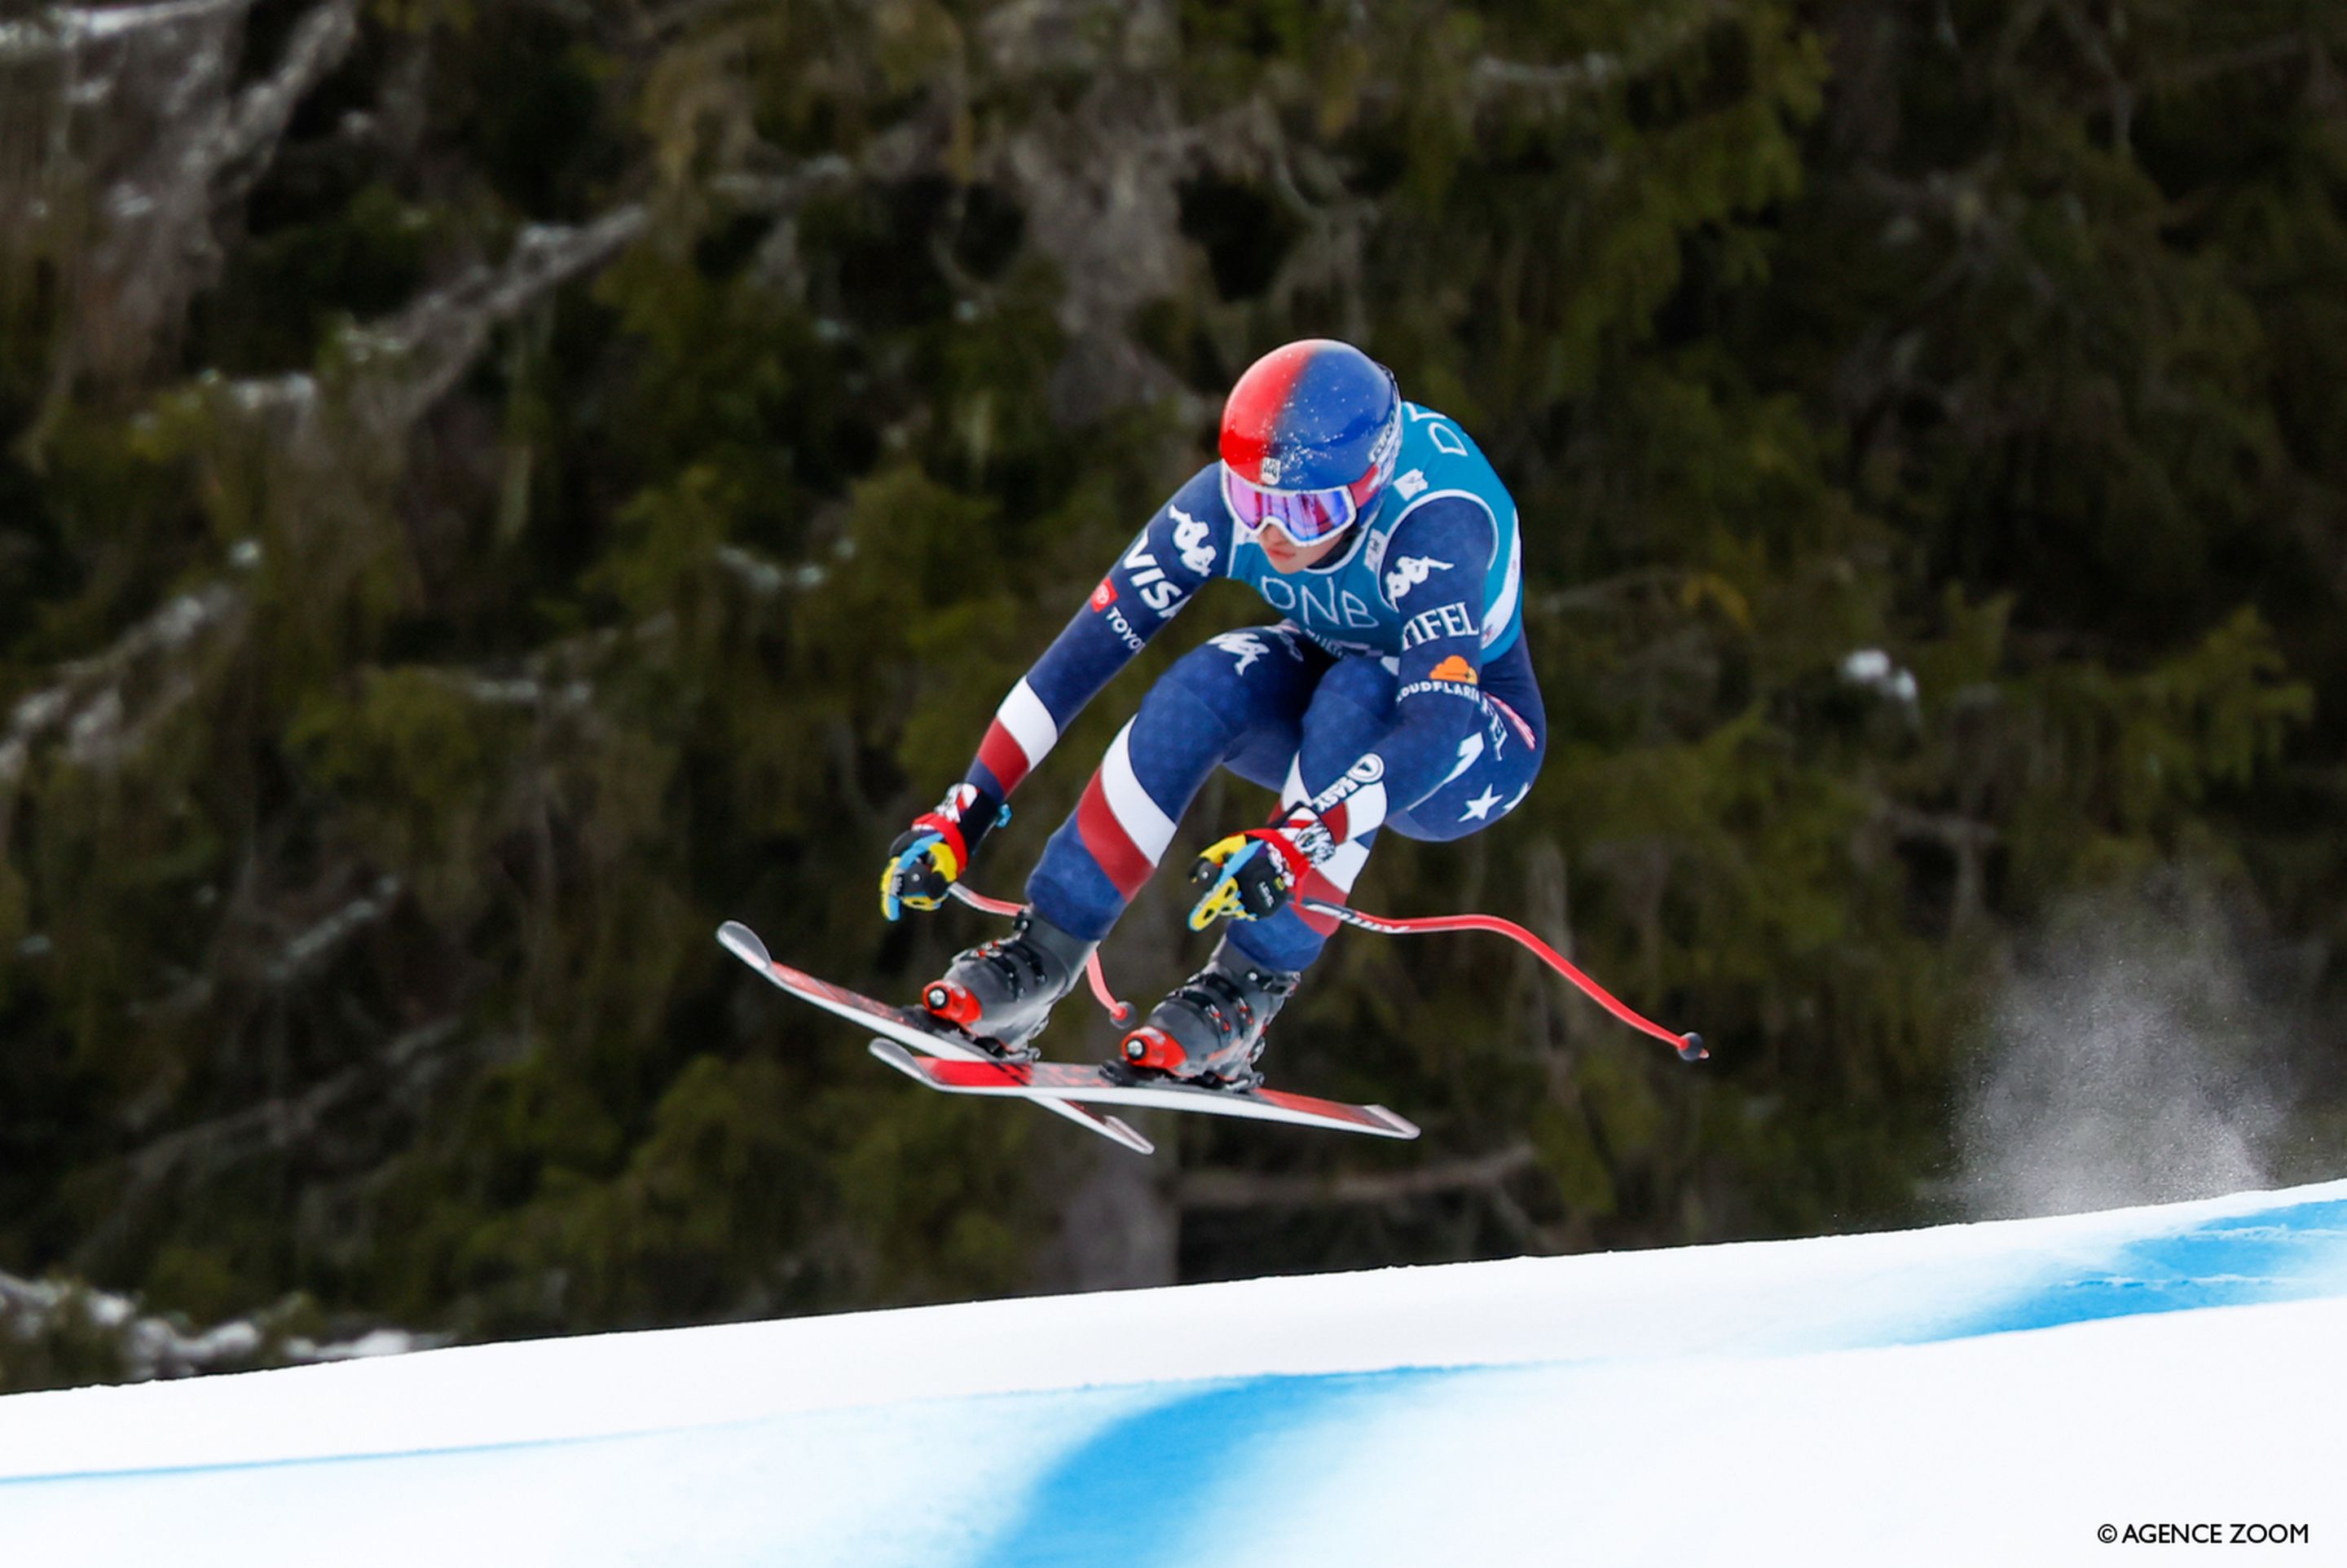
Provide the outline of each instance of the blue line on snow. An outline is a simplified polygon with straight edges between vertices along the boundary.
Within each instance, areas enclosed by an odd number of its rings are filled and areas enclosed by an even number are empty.
[[[1404,1368],[1373,1373],[1264,1376],[1213,1385],[1105,1426],[1037,1480],[1021,1514],[971,1562],[971,1568],[1081,1568],[1113,1562],[1120,1568],[1157,1568],[1200,1560],[1195,1547],[1216,1529],[1260,1512],[1264,1487],[1277,1481],[1277,1450],[1307,1434],[1338,1421],[1365,1420],[1370,1410],[1406,1389],[1485,1369]]]
[[[1368,1430],[1399,1415],[1394,1405],[1474,1376],[1504,1378],[1529,1367],[1481,1367],[1267,1376],[1175,1385],[1135,1412],[1133,1387],[992,1395],[964,1405],[975,1426],[962,1440],[994,1444],[1042,1434],[1009,1406],[1031,1400],[1058,1412],[1057,1432],[1083,1435],[1027,1488],[1018,1512],[970,1560],[980,1568],[1040,1568],[1113,1561],[1122,1568],[1153,1568],[1196,1560],[1217,1529],[1256,1514],[1296,1445]],[[2161,1235],[2017,1253],[2015,1287],[2004,1299],[1862,1343],[1877,1345],[1955,1339],[2127,1316],[2347,1295],[2347,1198],[2283,1204]],[[9,1478],[0,1484],[10,1494],[47,1482],[90,1484],[216,1472],[346,1467],[379,1459],[402,1463],[461,1456],[522,1463],[532,1450],[597,1454],[617,1448],[675,1456],[714,1439],[719,1446],[690,1461],[709,1469],[764,1462],[866,1423],[877,1432],[889,1412],[839,1412],[656,1431],[446,1447],[396,1454],[353,1454],[168,1468],[160,1471]],[[1930,1298],[1932,1269],[1916,1269],[1917,1296]]]
[[[1056,1568],[1114,1562],[1122,1568],[1153,1568],[1194,1561],[1227,1507],[1244,1512],[1258,1505],[1249,1490],[1278,1473],[1277,1450],[1340,1420],[1365,1429],[1376,1423],[1376,1406],[1434,1381],[1524,1368],[1408,1368],[1370,1374],[1266,1376],[1215,1384],[1105,1426],[1038,1480],[1020,1515],[971,1562],[971,1568]],[[2347,1200],[2301,1204],[2213,1220],[2186,1231],[2133,1240],[2096,1266],[2050,1268],[2026,1291],[1985,1310],[1890,1338],[1889,1344],[1954,1339],[2118,1317],[2332,1296],[2347,1290]]]
[[[1925,1339],[1956,1338],[2114,1317],[2216,1307],[2313,1299],[2347,1290],[2347,1200],[2309,1203],[2208,1221],[2188,1230],[2128,1241],[2103,1266],[2045,1279],[2024,1293],[1918,1337]]]

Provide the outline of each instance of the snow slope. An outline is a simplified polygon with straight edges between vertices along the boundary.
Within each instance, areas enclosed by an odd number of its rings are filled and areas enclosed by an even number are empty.
[[[2263,1549],[2299,1563],[2347,1561],[2335,1430],[2347,1379],[2347,1183],[2164,1207],[1895,1234],[1295,1278],[446,1350],[274,1372],[0,1399],[0,1543],[25,1563],[657,1564],[1657,1563],[2106,1562],[2101,1525],[2304,1525],[2305,1540]]]

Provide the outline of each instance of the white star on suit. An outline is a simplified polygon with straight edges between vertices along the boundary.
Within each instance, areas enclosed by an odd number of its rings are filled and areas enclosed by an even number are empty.
[[[1493,806],[1501,799],[1497,791],[1488,787],[1483,794],[1468,801],[1460,821],[1487,820]]]

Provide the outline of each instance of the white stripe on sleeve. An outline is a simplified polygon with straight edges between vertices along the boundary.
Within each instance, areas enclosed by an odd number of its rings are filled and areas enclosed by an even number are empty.
[[[1059,739],[1059,727],[1047,708],[1026,679],[1022,677],[1002,702],[996,716],[1025,755],[1030,768],[1040,765]]]
[[[1522,538],[1520,528],[1511,527],[1509,557],[1500,594],[1484,619],[1481,642],[1487,647],[1501,635],[1514,611],[1521,594],[1522,583]]]

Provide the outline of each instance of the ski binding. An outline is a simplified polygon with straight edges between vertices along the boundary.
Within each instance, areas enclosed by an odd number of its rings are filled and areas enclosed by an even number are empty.
[[[875,1039],[867,1048],[873,1056],[931,1088],[948,1092],[1022,1098],[1051,1105],[1078,1103],[1157,1108],[1273,1122],[1406,1140],[1419,1137],[1421,1129],[1382,1105],[1350,1103],[1264,1088],[1218,1090],[1166,1080],[1121,1083],[1112,1080],[1102,1067],[1052,1061],[920,1058],[892,1039]]]

